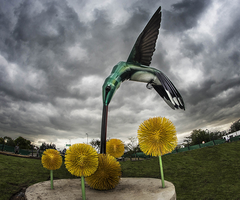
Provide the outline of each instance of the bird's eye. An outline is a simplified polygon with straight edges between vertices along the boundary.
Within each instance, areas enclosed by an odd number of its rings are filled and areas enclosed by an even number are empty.
[[[108,92],[112,89],[110,88],[112,87],[108,86],[104,89]]]

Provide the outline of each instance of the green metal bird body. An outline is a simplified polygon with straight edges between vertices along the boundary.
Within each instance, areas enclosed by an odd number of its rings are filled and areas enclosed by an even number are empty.
[[[121,83],[127,80],[140,82],[147,83],[147,88],[149,89],[154,88],[170,107],[174,109],[179,107],[183,109],[184,105],[182,99],[178,97],[173,96],[168,92],[168,88],[164,89],[164,85],[160,82],[167,83],[173,89],[176,94],[178,93],[176,89],[169,79],[160,71],[157,69],[150,67],[138,64],[130,63],[121,61],[116,65],[114,67],[111,73],[106,79],[103,85],[102,95],[103,97],[103,104],[107,106],[110,102],[117,89],[120,87]]]
[[[149,89],[154,88],[156,91],[172,109],[178,108],[185,109],[184,103],[182,98],[180,94],[168,77],[164,73],[157,69],[150,67],[149,66],[151,62],[153,53],[155,50],[156,41],[158,36],[161,20],[161,7],[159,7],[146,26],[142,32],[139,36],[126,62],[121,61],[113,67],[111,74],[107,77],[103,85],[102,89],[103,105],[107,106],[110,102],[116,90],[120,87],[121,83],[127,80],[142,82],[147,83],[147,88]]]

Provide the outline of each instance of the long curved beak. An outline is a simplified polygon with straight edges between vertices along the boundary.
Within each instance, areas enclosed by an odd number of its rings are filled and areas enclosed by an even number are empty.
[[[103,85],[103,103],[106,105],[108,105],[110,102],[115,92],[114,86],[112,84],[111,86],[109,85],[104,87]]]

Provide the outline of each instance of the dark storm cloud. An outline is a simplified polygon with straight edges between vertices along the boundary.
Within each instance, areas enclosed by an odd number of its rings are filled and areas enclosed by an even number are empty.
[[[187,37],[183,37],[181,41],[184,48],[184,54],[188,57],[193,57],[199,55],[200,53],[204,51],[204,46],[201,42],[197,42],[195,41],[191,38]]]
[[[239,25],[240,21],[240,15],[238,11],[237,13],[233,13],[236,15],[235,18],[231,19],[229,22],[228,28],[224,30],[223,30],[219,33],[220,37],[219,38],[219,43],[220,41],[223,47],[221,48],[225,48],[230,46],[228,45],[236,45],[234,44],[239,43],[240,33],[240,29]],[[232,13],[228,13],[229,16]],[[224,15],[223,16],[224,18]]]
[[[205,80],[203,84],[198,88],[197,89],[194,85],[192,88],[189,88],[188,92],[192,97],[188,99],[188,103],[193,105],[197,105],[200,101],[205,101],[206,97],[209,99],[215,98],[213,99],[215,100],[210,102],[216,104],[223,104],[223,103],[220,98],[218,99],[214,97],[216,97],[224,92],[226,92],[227,96],[225,104],[220,107],[232,106],[235,104],[233,100],[238,99],[239,95],[239,94],[234,92],[234,91],[240,84],[240,80],[239,78],[235,78],[227,79],[227,78],[222,82],[217,82],[213,80]],[[227,92],[230,89],[232,89],[232,92]]]
[[[86,26],[80,22],[77,15],[73,9],[67,6],[66,1],[59,1],[47,2],[43,1],[35,2],[24,1],[20,6],[15,9],[16,24],[12,29],[4,23],[5,33],[3,40],[5,43],[0,47],[3,54],[8,61],[17,64],[21,71],[35,73],[37,78],[32,84],[26,81],[24,87],[15,84],[28,77],[21,77],[21,73],[17,75],[13,81],[15,82],[14,87],[10,85],[8,80],[3,80],[1,91],[15,99],[20,99],[24,101],[36,102],[37,101],[48,101],[49,98],[54,104],[54,98],[59,96],[62,97],[66,97],[85,98],[85,96],[75,92],[69,91],[67,87],[81,74],[82,66],[81,68],[82,63],[70,60],[69,57],[68,47],[74,46],[75,44],[80,43],[82,38],[86,35]]]
[[[53,129],[71,130],[72,122],[62,115],[60,110],[55,112],[54,116],[48,115],[41,117],[36,109],[43,107],[47,107],[47,103],[57,106],[56,98],[74,98],[86,100],[86,94],[81,94],[80,90],[69,89],[70,86],[75,84],[76,80],[81,73],[81,63],[69,59],[69,55],[68,48],[80,42],[86,34],[87,27],[80,22],[77,14],[72,8],[68,7],[65,1],[53,2],[42,1],[34,2],[25,1],[13,8],[10,6],[9,11],[4,13],[1,9],[1,43],[0,47],[1,55],[1,82],[0,86],[1,90],[1,108],[4,110],[1,118],[2,130],[11,130],[11,128],[16,128],[18,132],[32,135],[41,133],[47,135],[46,127]],[[11,17],[6,14],[13,13]]]
[[[167,30],[170,31],[176,32],[185,30],[190,29],[196,26],[198,22],[198,19],[205,10],[209,5],[212,1],[204,0],[184,0],[172,5],[172,10],[170,11],[163,11],[163,18],[164,22],[162,28]]]
[[[113,25],[110,19],[105,10],[100,10],[96,9],[93,11],[94,15],[94,20],[89,23],[89,37],[85,40],[83,42],[84,47],[87,50],[89,58],[89,63],[90,67],[86,70],[86,74],[96,74],[103,75],[105,72],[106,74],[105,69],[109,67],[113,67],[112,65],[116,63],[114,63],[109,62],[112,56],[114,56],[114,46],[113,44],[117,42],[114,36],[116,33],[112,26]]]
[[[143,29],[150,17],[152,13],[147,12],[146,7],[140,6],[143,3],[136,3],[129,11],[130,15],[129,19],[124,23],[114,24],[114,23],[109,15],[107,10],[93,9],[93,19],[88,25],[90,34],[89,38],[83,41],[84,47],[88,50],[89,54],[92,58],[99,58],[97,59],[92,59],[91,62],[92,68],[87,70],[88,73],[95,73],[106,76],[106,71],[109,75],[111,69],[115,65],[120,61],[125,61],[128,57],[131,50],[139,34]]]

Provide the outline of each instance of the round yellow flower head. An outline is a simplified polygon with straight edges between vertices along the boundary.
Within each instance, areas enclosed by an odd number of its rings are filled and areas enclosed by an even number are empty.
[[[49,170],[55,170],[60,168],[62,164],[62,157],[58,151],[54,149],[48,149],[44,151],[42,156],[41,161],[43,165],[43,167],[48,169]]]
[[[115,188],[116,186],[119,182],[121,174],[121,168],[119,163],[114,157],[109,155],[110,154],[99,154],[99,165],[97,171],[92,175],[86,178],[86,181],[89,186],[94,189],[101,190],[107,190]]]
[[[155,117],[144,121],[139,127],[138,132],[139,145],[141,149],[145,154],[155,156],[160,156],[169,153],[174,150],[174,149],[177,145],[177,139],[175,126],[173,124],[170,120],[164,117]]]
[[[124,146],[123,142],[119,139],[112,139],[108,141],[106,145],[106,153],[116,158],[117,158],[121,157],[124,153]]]
[[[65,162],[66,167],[68,171],[72,174],[76,176],[89,176],[94,173],[97,169],[98,165],[98,155],[95,149],[89,145],[87,144],[74,144],[66,151]]]

